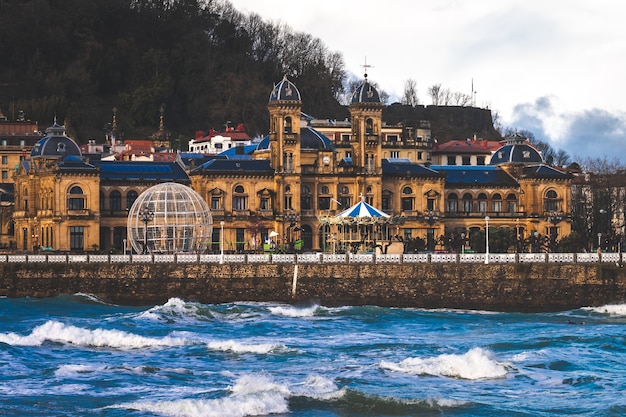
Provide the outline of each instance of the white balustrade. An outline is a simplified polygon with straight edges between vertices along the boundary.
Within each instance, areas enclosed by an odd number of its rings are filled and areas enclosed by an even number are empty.
[[[150,254],[134,254],[136,255],[132,255],[132,262],[135,263],[152,263],[152,255]]]
[[[68,255],[68,262],[73,263],[87,263],[88,261],[88,255]]]
[[[518,259],[520,263],[542,263],[546,262],[546,254],[544,253],[522,253],[518,254]]]
[[[109,261],[109,255],[88,255],[88,259],[89,263],[108,263]]]
[[[372,254],[356,254],[350,253],[349,256],[349,262],[352,263],[373,263],[374,259],[374,255]]]
[[[273,263],[294,263],[295,261],[295,255],[291,254],[272,254],[271,258]]]
[[[173,254],[155,254],[153,255],[154,259],[153,262],[156,263],[174,263],[175,261],[175,255]]]
[[[323,253],[322,256],[322,262],[325,263],[346,263],[346,254],[331,254]]]
[[[551,263],[573,263],[575,260],[575,255],[572,253],[549,253],[548,256],[548,262]]]
[[[31,263],[42,263],[47,261],[47,256],[45,255],[28,255],[28,262]]]
[[[456,263],[457,261],[457,254],[431,254],[431,263]]]
[[[116,255],[112,254],[111,256],[110,254],[110,262],[113,263],[130,263],[131,261],[131,255]]]
[[[48,262],[51,263],[66,263],[67,261],[67,255],[61,255],[58,254],[54,255],[48,255]]]
[[[271,259],[271,255],[269,254],[248,254],[247,257],[247,262],[250,263],[270,263]]]
[[[403,263],[429,263],[429,254],[403,254],[402,257]]]
[[[377,254],[375,258],[376,263],[401,263],[402,261],[402,255],[400,254]]]
[[[318,253],[309,253],[305,254],[297,254],[296,257],[298,263],[319,263],[320,261],[320,254]]]
[[[179,263],[194,263],[198,262],[198,258],[199,259],[197,254],[177,254],[176,257],[176,261]]]

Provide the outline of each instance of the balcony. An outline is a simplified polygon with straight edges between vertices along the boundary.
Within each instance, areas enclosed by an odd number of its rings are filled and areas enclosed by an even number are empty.
[[[527,218],[527,212],[506,212],[502,211],[470,212],[462,212],[464,211],[453,212],[445,211],[445,218],[483,218],[487,216],[494,219],[499,218]]]
[[[90,216],[90,210],[88,209],[68,209],[66,214],[70,217],[86,217]]]

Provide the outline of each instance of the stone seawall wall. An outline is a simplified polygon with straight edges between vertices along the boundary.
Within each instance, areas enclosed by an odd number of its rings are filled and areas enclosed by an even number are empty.
[[[325,305],[372,305],[406,307],[476,309],[505,311],[553,311],[626,302],[626,269],[614,264],[330,264],[162,264],[39,264],[2,263],[0,267],[0,296],[17,297],[48,297],[63,294],[88,293],[113,303],[135,305],[151,305],[163,303],[173,297],[205,303],[218,303],[240,301],[267,301],[293,303],[317,303]],[[294,274],[296,278],[294,295]]]

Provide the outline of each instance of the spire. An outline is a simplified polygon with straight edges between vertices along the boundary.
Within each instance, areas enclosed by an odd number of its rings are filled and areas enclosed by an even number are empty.
[[[373,68],[373,66],[367,64],[367,59],[365,56],[365,60],[363,65],[362,66],[364,69],[364,74],[365,82],[367,82],[367,78],[368,76],[367,72],[367,68]]]

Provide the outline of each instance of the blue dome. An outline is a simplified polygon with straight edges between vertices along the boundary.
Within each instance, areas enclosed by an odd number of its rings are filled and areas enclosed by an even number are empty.
[[[354,92],[351,99],[351,104],[364,103],[381,103],[380,97],[378,92],[368,81],[366,76],[364,81]]]
[[[301,101],[301,96],[298,89],[292,82],[287,79],[286,74],[281,81],[277,84],[275,86],[271,93],[269,98],[269,102],[278,101]]]
[[[492,156],[489,165],[514,164],[529,164],[544,163],[543,159],[539,152],[533,147],[527,143],[527,138],[517,133],[516,133],[506,138],[506,144],[497,150]]]
[[[38,141],[33,147],[31,151],[31,158],[36,158],[40,157],[45,158],[56,158],[63,159],[69,156],[74,156],[81,157],[82,154],[78,145],[70,138],[65,133],[65,127],[59,125],[55,122],[52,126],[46,129],[46,136]]]

